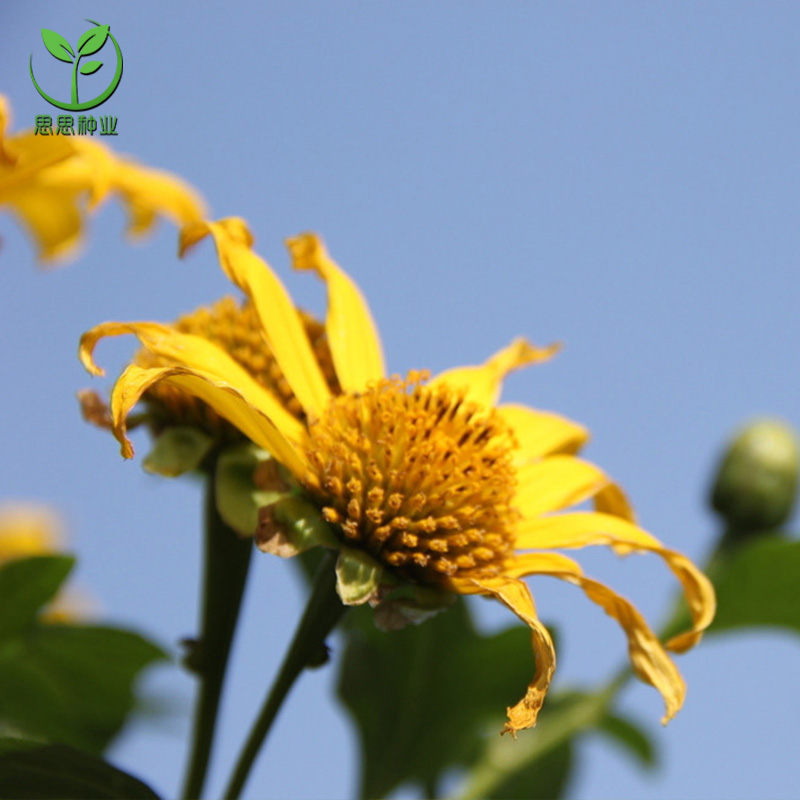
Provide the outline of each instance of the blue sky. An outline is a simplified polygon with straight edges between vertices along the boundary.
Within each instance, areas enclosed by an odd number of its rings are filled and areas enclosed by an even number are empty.
[[[503,398],[561,412],[594,432],[587,455],[627,487],[645,527],[677,549],[702,560],[716,531],[703,499],[717,450],[732,428],[754,415],[775,414],[800,427],[798,360],[799,151],[800,11],[796,3],[337,3],[75,2],[3,5],[0,71],[20,129],[47,111],[28,76],[28,59],[45,27],[76,41],[89,18],[110,24],[126,58],[122,82],[102,112],[118,116],[116,149],[184,176],[206,196],[214,216],[244,215],[257,235],[257,246],[305,306],[320,311],[323,292],[307,275],[288,275],[283,238],[309,228],[323,234],[333,255],[361,285],[379,324],[390,369],[441,368],[479,361],[517,335],[566,345],[555,361],[511,377]],[[73,395],[79,388],[111,386],[84,374],[74,354],[81,331],[104,319],[170,319],[230,291],[208,245],[179,263],[174,229],[165,224],[141,246],[122,240],[123,214],[112,203],[94,218],[83,258],[47,274],[35,268],[31,246],[7,214],[0,215],[0,359],[5,377],[0,407],[0,497],[50,502],[63,512],[81,560],[77,581],[100,599],[109,618],[150,632],[169,647],[194,630],[199,564],[199,488],[190,482],[158,480],[140,470],[147,440],[137,437],[139,460],[123,463],[113,440],[81,422]],[[622,705],[645,720],[665,754],[658,774],[644,774],[601,741],[586,742],[574,797],[787,798],[796,795],[800,648],[788,635],[763,631],[710,640],[679,661],[690,688],[686,707],[667,729],[660,728],[661,700],[649,687],[629,688]],[[250,797],[348,797],[355,784],[355,737],[329,696],[333,669],[307,675],[293,695],[251,781]],[[249,591],[210,789],[217,792],[299,614],[303,595],[288,564],[259,555]],[[603,681],[624,656],[624,641],[612,622],[573,589],[540,579],[532,581],[542,616],[558,623],[563,636],[557,686]],[[112,750],[113,759],[172,796],[181,770],[192,682],[175,667],[152,673],[144,688],[171,701],[177,711],[169,720],[135,726]],[[674,587],[663,565],[641,556],[619,563],[593,552],[582,563],[631,597],[653,622],[665,613]],[[113,377],[135,345],[125,340],[102,344],[98,357]],[[487,627],[514,624],[512,616],[486,602],[475,605]]]

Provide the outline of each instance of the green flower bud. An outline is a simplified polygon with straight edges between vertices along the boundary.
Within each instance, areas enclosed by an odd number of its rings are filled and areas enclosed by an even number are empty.
[[[776,528],[788,519],[795,501],[800,467],[800,446],[794,430],[782,421],[767,418],[756,420],[748,424],[735,435],[721,461],[711,495],[711,505],[724,517],[732,531],[743,532]]]

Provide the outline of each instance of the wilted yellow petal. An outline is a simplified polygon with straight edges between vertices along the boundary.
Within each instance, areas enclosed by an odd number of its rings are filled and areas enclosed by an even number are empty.
[[[135,335],[150,352],[189,372],[194,372],[217,385],[227,385],[235,388],[238,394],[260,410],[285,436],[294,441],[301,441],[305,435],[305,428],[269,391],[257,383],[249,373],[223,350],[210,341],[199,336],[181,333],[169,326],[149,322],[117,323],[112,322],[99,325],[84,334],[81,338],[79,353],[82,362],[88,371],[95,375],[102,375],[103,371],[93,361],[93,352],[98,340],[104,337],[131,334]]]
[[[178,367],[143,368],[136,365],[128,365],[114,386],[111,399],[111,406],[114,434],[122,446],[122,455],[127,458],[133,457],[133,449],[126,435],[126,418],[144,392],[156,383],[163,381],[175,386],[202,400],[239,429],[254,442],[269,452],[295,475],[302,476],[307,468],[303,455],[270,418],[246,399],[242,392],[226,383],[216,379],[213,375]]]
[[[436,376],[431,382],[432,387],[442,383],[466,392],[466,399],[486,407],[494,406],[499,397],[503,380],[508,373],[528,365],[548,360],[560,349],[560,345],[556,344],[543,348],[536,347],[523,338],[517,338],[510,345],[496,353],[481,366],[471,366],[458,368],[446,371]]]
[[[286,241],[295,269],[313,271],[326,282],[328,290],[328,309],[326,321],[326,332],[337,376],[344,392],[361,392],[370,384],[384,378],[384,363],[378,333],[366,302],[355,284],[329,256],[324,245],[318,236],[306,232]]]
[[[267,341],[285,377],[307,414],[319,417],[330,398],[330,390],[314,354],[301,319],[288,293],[269,265],[251,251],[253,239],[245,222],[237,218],[229,218],[216,222],[205,222],[188,225],[181,231],[181,253],[209,234],[214,238],[221,266],[230,279],[250,297],[260,317]]]
[[[537,618],[535,607],[530,591],[524,582],[511,578],[502,577],[490,578],[474,578],[470,581],[483,593],[493,596],[504,604],[531,628],[532,642],[535,659],[535,673],[523,699],[514,706],[507,709],[508,719],[503,731],[513,733],[534,726],[543,703],[556,666],[556,655],[550,634]]]
[[[514,464],[521,465],[545,456],[558,454],[575,455],[589,439],[589,431],[582,426],[554,413],[541,411],[515,404],[505,404],[497,407],[496,412],[511,429],[519,445],[513,454]]]
[[[530,560],[530,572],[521,574],[548,574],[566,581],[582,588],[589,599],[599,605],[614,619],[620,623],[628,639],[630,661],[634,671],[638,677],[656,688],[662,695],[667,709],[661,723],[666,724],[680,709],[684,701],[686,688],[681,675],[659,641],[637,609],[628,601],[603,584],[583,576],[579,567],[564,569],[557,564],[550,565],[541,561],[536,553]],[[520,569],[524,569],[526,556],[520,556]]]
[[[655,538],[634,524],[622,518],[603,513],[576,512],[537,519],[523,519],[518,526],[515,547],[519,549],[569,549],[595,545],[609,545],[622,555],[635,551],[654,552],[662,557],[682,585],[693,621],[693,629],[670,640],[666,646],[677,652],[683,652],[698,643],[705,629],[713,619],[716,607],[716,601],[713,586],[706,576],[684,555],[666,548]]]

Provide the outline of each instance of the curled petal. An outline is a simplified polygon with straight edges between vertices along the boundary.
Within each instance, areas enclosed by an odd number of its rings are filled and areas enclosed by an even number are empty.
[[[551,517],[523,520],[518,525],[515,547],[519,549],[569,549],[595,545],[608,545],[622,555],[636,551],[654,552],[662,557],[682,585],[693,621],[692,629],[671,639],[665,646],[676,652],[683,652],[699,642],[703,632],[713,620],[716,604],[714,589],[708,578],[684,555],[666,548],[657,539],[629,521],[609,514],[585,512],[575,512]]]
[[[81,339],[79,352],[81,360],[88,371],[95,375],[102,375],[103,371],[93,361],[93,350],[101,337],[134,334],[149,351],[172,365],[182,367],[185,372],[192,372],[215,384],[236,387],[237,393],[255,407],[260,409],[280,430],[284,436],[294,441],[299,441],[306,435],[304,428],[268,390],[259,385],[249,373],[223,350],[208,340],[198,336],[180,333],[170,326],[147,322],[121,323],[110,322],[99,325],[84,334]]]
[[[556,666],[555,650],[549,633],[539,620],[537,616],[532,596],[526,584],[519,580],[503,576],[480,578],[463,578],[452,581],[456,590],[462,593],[477,593],[491,596],[503,603],[530,627],[532,635],[532,643],[535,659],[535,674],[523,698],[515,706],[507,708],[508,720],[502,732],[510,732],[513,736],[517,732],[534,726],[543,703]]]
[[[300,316],[283,284],[269,266],[251,250],[253,238],[244,220],[229,217],[218,222],[200,222],[187,225],[181,232],[181,254],[210,233],[215,242],[221,266],[229,278],[247,294],[254,304],[262,324],[267,341],[283,373],[306,413],[313,418],[320,416],[330,397],[330,391],[313,351]]]
[[[519,446],[514,452],[514,462],[518,466],[543,457],[556,454],[575,455],[589,439],[589,431],[582,426],[554,413],[535,410],[521,405],[505,404],[497,407],[496,412],[512,431]]]
[[[358,288],[345,272],[330,258],[320,237],[310,233],[304,233],[286,241],[295,270],[311,270],[326,282],[328,291],[328,309],[326,323],[326,332],[337,376],[344,392],[362,392],[371,383],[377,382],[384,377],[384,362],[377,330],[366,302]]]
[[[431,382],[432,387],[442,383],[457,389],[465,390],[467,399],[485,407],[490,407],[496,404],[500,394],[503,379],[510,372],[532,364],[548,360],[560,349],[560,345],[556,344],[543,348],[536,347],[523,338],[518,338],[488,359],[482,366],[470,366],[448,370],[435,377]]]
[[[551,554],[526,554],[513,559],[518,563],[509,569],[519,575],[547,574],[573,584],[583,589],[589,599],[603,608],[605,612],[619,623],[627,636],[630,660],[634,671],[638,677],[656,688],[664,699],[666,711],[661,723],[666,724],[681,709],[685,696],[685,684],[679,672],[659,641],[637,609],[628,601],[603,584],[583,576],[580,566],[563,556],[559,560],[549,561],[544,557]]]
[[[269,417],[245,399],[241,393],[228,384],[215,380],[213,376],[205,375],[177,366],[153,368],[143,368],[136,365],[128,365],[114,386],[111,399],[113,433],[120,443],[123,457],[130,458],[133,454],[133,448],[126,435],[126,418],[146,390],[158,382],[164,381],[202,400],[238,428],[255,443],[264,448],[295,475],[303,475],[308,468],[301,450],[288,440],[282,432]]]

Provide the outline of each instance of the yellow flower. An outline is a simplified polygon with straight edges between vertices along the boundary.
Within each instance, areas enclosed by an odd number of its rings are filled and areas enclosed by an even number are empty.
[[[64,536],[60,518],[49,509],[38,505],[6,502],[0,505],[0,566],[14,560],[36,556],[53,555],[62,553],[64,549]],[[55,599],[45,608],[42,618],[49,622],[75,622],[91,614],[91,603],[88,599],[72,590],[60,591]]]
[[[141,167],[133,161],[118,156],[89,137],[62,135],[40,135],[27,131],[10,136],[6,134],[10,113],[6,99],[0,94],[0,205],[8,205],[34,239],[41,261],[51,261],[70,256],[80,243],[87,209],[92,211],[109,195],[117,194],[126,205],[129,216],[128,233],[137,238],[151,228],[158,216],[166,216],[179,225],[201,219],[204,215],[203,203],[195,191],[181,180],[165,172]]]
[[[623,492],[601,470],[575,456],[588,436],[585,429],[559,416],[518,405],[497,405],[503,379],[511,371],[550,357],[556,348],[538,348],[518,339],[481,365],[450,370],[428,381],[423,373],[386,379],[380,343],[369,311],[356,285],[330,258],[318,237],[308,233],[287,241],[295,269],[314,271],[328,286],[328,308],[325,326],[339,391],[332,390],[308,337],[301,317],[273,270],[252,251],[252,236],[242,219],[190,225],[182,232],[182,251],[211,234],[224,272],[246,294],[259,316],[263,338],[304,413],[294,414],[285,401],[210,339],[151,322],[105,323],[85,333],[80,356],[90,373],[103,375],[92,359],[99,338],[134,333],[158,365],[129,364],[113,388],[111,403],[112,427],[126,458],[134,453],[126,434],[126,417],[143,394],[165,384],[204,401],[282,464],[333,527],[343,547],[361,551],[409,583],[460,593],[490,596],[504,603],[531,628],[536,664],[534,677],[523,699],[508,711],[507,731],[514,732],[534,725],[556,666],[551,636],[539,620],[524,576],[546,574],[572,583],[620,623],[628,637],[630,661],[638,677],[658,688],[666,704],[665,722],[682,706],[686,686],[666,650],[682,652],[696,644],[714,615],[715,599],[710,582],[690,561],[638,527]],[[692,629],[662,645],[635,607],[604,585],[585,576],[576,561],[554,550],[579,548],[606,544],[620,554],[650,552],[660,555],[682,585],[693,619]],[[595,511],[566,510],[593,499]]]

